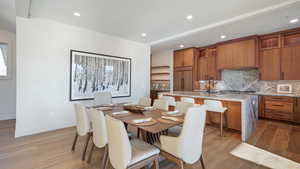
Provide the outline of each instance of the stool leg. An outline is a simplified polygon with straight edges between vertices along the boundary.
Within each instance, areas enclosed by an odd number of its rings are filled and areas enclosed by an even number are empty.
[[[223,136],[223,113],[220,113],[221,117],[219,118],[221,119],[220,122],[220,133],[222,138]]]

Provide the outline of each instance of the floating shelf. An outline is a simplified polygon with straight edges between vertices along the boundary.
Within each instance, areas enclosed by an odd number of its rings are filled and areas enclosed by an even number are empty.
[[[163,79],[159,79],[161,80],[157,79],[155,80],[151,80],[154,81],[166,81],[166,82],[171,80]]]
[[[159,69],[166,68],[170,68],[170,66],[152,66],[152,69]]]
[[[169,75],[171,73],[153,73],[150,75]]]

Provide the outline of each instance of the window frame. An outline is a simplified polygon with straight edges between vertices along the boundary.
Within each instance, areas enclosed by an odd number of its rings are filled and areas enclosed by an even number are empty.
[[[11,56],[10,47],[9,43],[5,42],[1,42],[0,40],[0,45],[6,45],[7,47],[7,52],[6,50],[7,58],[7,75],[5,76],[1,76],[0,74],[0,80],[6,80],[11,78],[11,58],[12,60]]]

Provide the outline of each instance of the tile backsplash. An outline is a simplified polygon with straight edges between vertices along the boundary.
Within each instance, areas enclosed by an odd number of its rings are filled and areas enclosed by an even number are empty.
[[[300,92],[300,80],[291,80],[269,81],[260,81],[259,78],[259,71],[256,69],[246,69],[244,70],[226,70],[222,71],[221,77],[222,80],[217,82],[216,89],[219,90],[229,90],[250,91],[254,91],[268,93],[272,93],[277,92],[277,85],[280,84],[292,84],[293,89],[293,93],[295,93],[299,94]]]

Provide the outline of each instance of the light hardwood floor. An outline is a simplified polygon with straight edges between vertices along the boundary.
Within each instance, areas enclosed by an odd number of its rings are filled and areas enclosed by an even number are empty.
[[[71,147],[74,136],[75,128],[69,128],[16,139],[14,137],[14,121],[11,120],[7,121],[0,121],[0,168],[3,169],[96,169],[100,168],[100,160],[102,151],[100,150],[94,153],[92,163],[88,164],[80,159],[81,154],[85,138],[80,138],[76,148],[75,152],[71,152]],[[300,126],[291,125],[282,123],[260,120],[258,124],[257,129],[249,141],[249,143],[283,156],[298,162],[300,162]],[[219,135],[219,129],[212,127],[208,127],[205,134],[204,143],[204,160],[207,169],[264,169],[266,168],[244,160],[239,159],[228,153],[240,143],[240,135],[236,133],[225,131],[225,137],[221,138]],[[176,168],[175,165],[167,161],[162,161],[160,164],[160,168],[167,169]],[[185,168],[201,168],[200,162],[193,165],[186,165]]]

